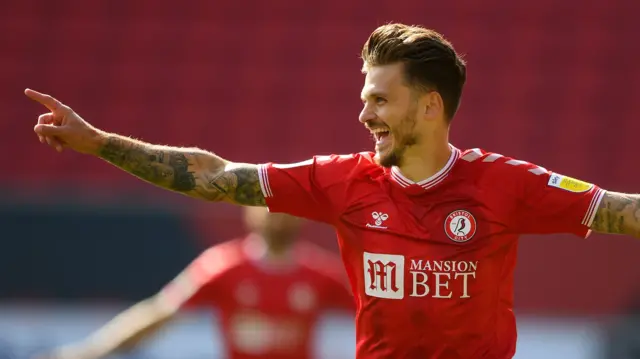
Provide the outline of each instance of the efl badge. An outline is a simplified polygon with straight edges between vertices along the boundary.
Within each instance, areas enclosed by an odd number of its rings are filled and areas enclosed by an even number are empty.
[[[570,192],[579,193],[586,192],[593,188],[593,184],[589,183],[570,177],[557,174],[553,173],[550,177],[548,184],[550,186],[556,187]]]
[[[462,243],[469,241],[475,234],[477,225],[475,218],[470,212],[463,210],[457,210],[450,213],[445,220],[444,228],[445,232],[450,239],[455,242]]]

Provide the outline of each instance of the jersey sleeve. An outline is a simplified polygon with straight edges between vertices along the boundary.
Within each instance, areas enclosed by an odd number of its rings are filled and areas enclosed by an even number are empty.
[[[363,167],[372,165],[372,156],[366,152],[361,154],[343,155],[317,156],[305,161],[289,164],[268,163],[259,165],[259,176],[261,188],[269,210],[273,212],[281,212],[316,221],[331,223],[337,218],[344,207],[349,183],[359,172]]]
[[[598,207],[605,191],[594,184],[586,182],[547,170],[542,167],[523,161],[506,158],[502,164],[502,180],[498,181],[506,192],[507,196],[512,196],[508,214],[511,229],[520,234],[540,234],[567,233],[586,238],[590,233],[590,227],[594,219]]]
[[[220,278],[232,264],[234,260],[232,256],[225,255],[221,249],[213,247],[205,251],[188,265],[176,278],[163,287],[159,293],[159,298],[165,306],[175,310],[186,307],[196,307],[206,305],[213,305],[217,304],[221,288],[219,288]]]

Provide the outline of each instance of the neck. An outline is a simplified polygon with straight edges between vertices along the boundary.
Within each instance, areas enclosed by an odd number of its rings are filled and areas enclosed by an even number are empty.
[[[291,252],[291,248],[288,247],[276,248],[268,246],[265,254],[264,259],[271,262],[288,262],[291,258],[292,254]]]
[[[406,150],[403,156],[402,164],[399,168],[400,172],[406,177],[414,182],[418,182],[426,179],[434,175],[446,165],[451,155],[451,150],[448,139],[448,135],[446,133],[423,140],[420,144],[412,146]]]
[[[275,248],[268,245],[268,242],[261,235],[253,233],[247,238],[246,251],[248,257],[257,262],[259,262],[269,266],[274,266],[278,267],[283,266],[287,267],[291,265],[292,261],[292,251],[290,247]]]

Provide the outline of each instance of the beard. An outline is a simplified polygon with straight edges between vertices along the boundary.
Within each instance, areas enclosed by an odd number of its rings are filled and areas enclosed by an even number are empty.
[[[393,141],[390,149],[381,151],[382,152],[377,153],[377,163],[381,166],[386,168],[397,167],[401,166],[406,149],[411,146],[416,145],[418,141],[414,131],[416,123],[416,116],[406,115],[399,125],[397,130],[390,131],[389,135],[392,136]]]

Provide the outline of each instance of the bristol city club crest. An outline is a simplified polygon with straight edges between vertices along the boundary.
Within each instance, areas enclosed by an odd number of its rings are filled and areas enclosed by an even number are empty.
[[[475,235],[477,223],[474,217],[470,212],[463,210],[457,210],[450,213],[445,220],[444,229],[448,237],[454,242],[463,243],[468,241]]]

